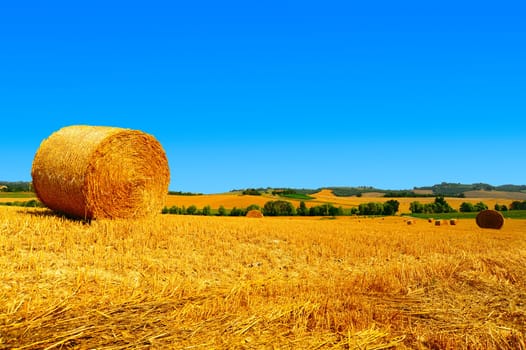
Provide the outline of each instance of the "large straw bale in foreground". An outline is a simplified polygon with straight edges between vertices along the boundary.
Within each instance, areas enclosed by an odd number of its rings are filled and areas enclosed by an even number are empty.
[[[170,175],[167,158],[161,145],[154,137],[141,131],[111,127],[78,125],[65,127],[54,133],[42,142],[34,158],[32,169],[33,186],[38,197],[49,208],[73,216],[83,218],[130,218],[143,217],[159,213],[164,205],[168,189]]]
[[[501,213],[497,211],[493,210],[483,210],[477,214],[476,218],[476,222],[478,226],[482,228],[501,229],[504,223],[504,219]]]

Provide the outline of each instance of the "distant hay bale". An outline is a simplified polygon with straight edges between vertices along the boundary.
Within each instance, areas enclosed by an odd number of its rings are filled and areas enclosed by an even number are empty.
[[[435,226],[441,226],[443,224],[442,220],[435,220]]]
[[[161,212],[167,195],[170,175],[167,158],[161,145],[154,137],[141,131],[111,127],[77,125],[61,128],[43,141],[35,155],[32,167],[33,186],[38,198],[49,208],[76,217],[89,219],[96,218],[136,218],[149,216]]]
[[[407,225],[411,225],[415,223],[414,222],[413,220],[408,220],[406,221]]]
[[[262,218],[264,216],[262,212],[259,210],[255,209],[247,212],[246,217],[253,218]]]
[[[493,210],[484,210],[480,212],[476,217],[476,221],[477,225],[481,228],[501,229],[504,223],[504,219],[501,213],[497,211]]]
[[[449,222],[450,225],[456,225],[457,224],[457,220],[455,219],[450,219]]]
[[[431,223],[432,223],[434,219],[432,218],[428,218],[428,222]]]

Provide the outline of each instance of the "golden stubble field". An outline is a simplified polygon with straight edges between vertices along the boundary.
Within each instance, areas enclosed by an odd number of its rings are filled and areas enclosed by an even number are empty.
[[[408,226],[401,217],[320,219],[316,218],[277,218],[211,217],[166,215],[147,220],[94,220],[90,224],[61,218],[46,210],[0,207],[0,348],[35,349],[86,348],[109,349],[152,348],[197,349],[391,349],[525,349],[526,333],[526,221],[507,219],[502,230],[482,230],[472,220],[460,220],[456,226],[435,226],[421,219]]]

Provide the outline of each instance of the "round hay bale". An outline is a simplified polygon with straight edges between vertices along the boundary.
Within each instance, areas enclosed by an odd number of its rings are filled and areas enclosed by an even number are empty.
[[[457,219],[450,219],[449,222],[450,225],[456,225],[457,223]]]
[[[408,220],[406,221],[407,225],[411,225],[415,223],[414,222],[413,220]]]
[[[260,210],[254,209],[247,212],[246,217],[253,218],[262,218],[264,216],[262,212]]]
[[[484,210],[480,212],[476,217],[476,221],[477,225],[481,228],[501,229],[504,223],[504,219],[501,213],[497,211],[493,210]]]
[[[441,226],[442,224],[442,220],[435,220],[435,226]]]
[[[62,128],[51,135],[42,142],[33,160],[32,171],[33,186],[39,200],[51,209],[75,217],[88,219],[99,218],[138,218],[160,213],[164,205],[168,190],[170,176],[167,158],[161,145],[154,137],[141,131],[112,127],[76,125]]]
[[[432,218],[428,218],[428,222],[431,223],[432,223],[434,219]]]

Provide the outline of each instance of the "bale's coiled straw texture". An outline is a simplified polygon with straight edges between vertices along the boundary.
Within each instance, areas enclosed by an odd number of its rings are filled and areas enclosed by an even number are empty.
[[[502,228],[504,221],[502,214],[497,211],[493,210],[484,210],[479,212],[476,217],[476,221],[477,225],[481,228],[485,228],[498,229]]]
[[[141,131],[112,127],[77,125],[62,128],[43,141],[35,155],[32,168],[33,187],[39,199],[49,208],[72,216],[89,219],[96,218],[137,218],[159,213],[164,205],[168,189],[170,175],[167,158],[161,145],[154,137]]]
[[[264,217],[263,213],[260,210],[254,209],[247,212],[246,217],[253,218],[260,218]]]

